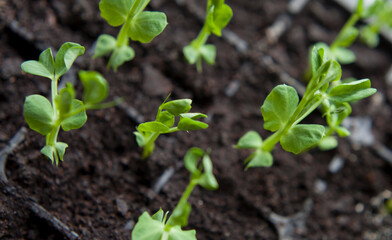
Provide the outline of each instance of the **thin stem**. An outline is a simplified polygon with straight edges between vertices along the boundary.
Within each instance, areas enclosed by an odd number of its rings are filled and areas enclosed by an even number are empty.
[[[339,47],[341,46],[339,45],[341,37],[344,35],[348,28],[353,27],[360,19],[361,18],[359,14],[355,12],[350,16],[350,17],[348,21],[345,24],[334,41],[330,46],[330,48],[332,51]]]

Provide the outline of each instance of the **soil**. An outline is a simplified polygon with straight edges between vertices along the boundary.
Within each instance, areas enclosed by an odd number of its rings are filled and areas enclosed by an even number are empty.
[[[382,204],[374,205],[374,199],[386,190],[392,190],[391,166],[373,147],[354,144],[348,139],[339,139],[338,149],[325,152],[315,149],[300,155],[287,154],[278,146],[274,151],[274,165],[270,168],[257,168],[244,171],[243,161],[249,152],[236,150],[232,147],[244,133],[252,129],[267,137],[270,133],[262,129],[262,117],[259,109],[264,99],[274,86],[282,83],[282,75],[299,79],[306,68],[308,47],[319,41],[331,42],[350,14],[330,0],[311,1],[296,15],[288,11],[288,0],[263,1],[227,0],[235,14],[227,28],[248,44],[245,51],[226,38],[211,37],[209,41],[217,46],[217,60],[214,66],[204,65],[200,74],[183,60],[182,49],[198,32],[202,24],[197,13],[204,12],[204,3],[197,5],[184,1],[154,0],[148,9],[162,11],[167,14],[169,24],[163,33],[149,44],[130,43],[136,53],[135,59],[121,66],[116,73],[106,69],[107,59],[91,59],[95,39],[102,33],[117,35],[118,29],[109,26],[99,15],[98,1],[74,0],[8,0],[0,2],[0,149],[4,148],[21,127],[26,127],[23,116],[24,97],[33,94],[49,95],[51,83],[42,78],[22,73],[19,66],[24,60],[37,59],[40,52],[49,46],[56,50],[66,41],[76,42],[86,47],[86,54],[78,59],[73,68],[63,79],[74,81],[80,99],[81,87],[77,77],[77,70],[96,70],[102,73],[110,83],[110,99],[120,96],[125,98],[125,105],[88,112],[88,121],[81,129],[60,133],[60,140],[69,144],[64,161],[56,167],[39,153],[46,139],[29,129],[23,141],[8,156],[6,171],[8,182],[1,181],[0,206],[0,239],[131,239],[131,228],[144,211],[153,213],[162,208],[167,212],[174,208],[189,180],[189,175],[181,163],[185,152],[192,146],[210,149],[216,177],[220,185],[219,190],[211,192],[197,187],[190,197],[192,211],[187,229],[197,229],[197,239],[279,239],[279,232],[273,222],[272,213],[288,217],[302,211],[305,202],[311,201],[312,207],[305,219],[305,227],[299,228],[291,239],[392,239],[390,229],[392,217],[380,214]],[[377,143],[388,147],[392,146],[391,104],[392,90],[384,79],[392,61],[391,44],[382,39],[380,45],[372,50],[358,42],[352,48],[358,59],[355,64],[343,66],[344,77],[370,78],[379,93],[354,105],[352,116],[372,118],[372,133]],[[209,128],[203,131],[183,132],[160,136],[153,155],[143,162],[133,132],[138,123],[154,119],[157,108],[170,91],[172,99],[193,98],[192,111],[207,113]],[[268,38],[267,30],[282,16],[289,22],[287,30],[275,41]],[[175,169],[174,174],[159,192],[154,191],[155,182],[169,169]],[[329,171],[330,161],[338,156],[344,161],[343,167],[336,173]],[[322,123],[321,113],[315,112],[305,121]],[[323,183],[325,190],[315,189],[316,183]]]

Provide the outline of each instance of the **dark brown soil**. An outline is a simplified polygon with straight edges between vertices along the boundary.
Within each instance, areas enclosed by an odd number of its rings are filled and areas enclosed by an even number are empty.
[[[306,231],[298,234],[296,238],[313,239],[378,239],[392,239],[385,231],[392,225],[391,215],[380,220],[379,209],[371,204],[371,200],[385,190],[392,190],[392,167],[371,147],[352,145],[348,139],[339,139],[339,148],[325,153],[315,149],[297,156],[284,152],[279,146],[274,151],[274,166],[243,171],[243,161],[249,152],[236,150],[232,147],[244,133],[252,129],[267,137],[270,133],[262,129],[260,106],[271,89],[282,82],[280,76],[286,73],[299,80],[305,68],[308,48],[312,43],[319,41],[331,42],[350,15],[330,0],[310,1],[299,14],[294,15],[287,12],[288,0],[262,1],[227,0],[235,15],[227,28],[248,43],[248,50],[241,52],[225,38],[210,37],[210,42],[216,44],[218,50],[216,66],[204,65],[202,75],[184,61],[181,50],[199,32],[201,25],[197,13],[204,10],[204,1],[193,8],[188,1],[153,0],[149,8],[167,13],[169,24],[163,33],[149,44],[130,43],[136,52],[136,58],[120,67],[116,73],[105,70],[106,59],[91,59],[94,42],[101,32],[116,35],[118,30],[109,26],[99,15],[98,1],[74,0],[8,0],[0,2],[0,148],[4,147],[22,126],[26,126],[22,113],[24,98],[31,94],[49,95],[50,83],[45,79],[21,73],[20,65],[24,60],[37,59],[40,52],[49,46],[56,50],[66,41],[76,42],[86,47],[86,54],[78,59],[70,73],[63,78],[75,79],[78,69],[101,71],[110,83],[110,98],[124,96],[126,105],[136,111],[136,116],[130,117],[122,107],[88,112],[88,122],[81,129],[60,133],[60,140],[69,144],[64,161],[55,167],[39,153],[45,138],[30,130],[26,133],[25,139],[8,157],[6,171],[9,181],[1,184],[0,205],[0,239],[72,239],[31,209],[34,201],[77,234],[80,239],[130,239],[132,225],[144,211],[155,212],[161,207],[165,210],[173,210],[188,182],[188,172],[179,164],[189,147],[210,148],[216,176],[220,185],[220,189],[212,193],[197,187],[190,199],[193,208],[188,229],[196,229],[199,240],[215,239],[278,239],[278,233],[269,218],[269,210],[286,217],[301,211],[306,200],[311,198],[314,206],[306,220]],[[392,146],[391,104],[392,96],[391,88],[384,79],[392,60],[389,42],[383,40],[378,48],[370,49],[357,42],[352,48],[359,59],[356,63],[344,67],[344,76],[372,79],[373,86],[379,89],[377,95],[353,105],[353,117],[371,117],[373,124],[372,132],[376,141],[388,147]],[[193,98],[193,111],[207,113],[209,128],[203,131],[163,135],[158,139],[155,151],[147,161],[140,160],[141,150],[137,146],[133,132],[141,118],[145,121],[153,120],[157,108],[170,91],[173,99]],[[286,16],[292,24],[276,42],[267,41],[266,30],[281,16]],[[175,172],[159,193],[154,192],[153,185],[168,168],[174,168]],[[334,156],[342,156],[344,167],[336,173],[329,172],[328,167]],[[320,180],[327,184],[326,190],[319,193],[313,189]],[[323,122],[320,114],[316,112],[306,121]],[[231,97],[226,91],[233,86],[239,87]],[[76,86],[80,99],[81,85],[76,80]],[[273,60],[272,65],[265,62],[270,56]]]

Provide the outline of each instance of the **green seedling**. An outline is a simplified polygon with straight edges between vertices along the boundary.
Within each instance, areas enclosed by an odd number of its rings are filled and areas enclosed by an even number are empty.
[[[302,99],[299,101],[298,93],[294,88],[286,85],[279,85],[272,90],[265,100],[261,107],[261,111],[264,121],[264,129],[275,132],[263,141],[260,135],[256,131],[251,131],[245,134],[237,143],[236,148],[243,149],[252,149],[253,153],[245,160],[246,168],[252,167],[271,166],[273,162],[273,158],[271,153],[277,143],[280,143],[283,149],[294,154],[298,154],[317,145],[321,141],[335,132],[342,136],[349,134],[348,130],[340,126],[341,121],[350,114],[351,110],[348,103],[368,97],[375,93],[376,89],[370,87],[371,84],[369,78],[348,83],[337,82],[341,77],[341,68],[338,62],[328,55],[326,51],[322,48],[314,47],[312,53],[312,78],[309,82]],[[324,108],[326,115],[328,126],[326,129],[323,125],[315,124],[301,124],[300,122],[321,105]]]
[[[159,136],[160,134],[176,132],[181,130],[184,131],[190,131],[202,129],[205,129],[209,126],[206,123],[198,121],[197,119],[202,118],[206,118],[207,115],[200,113],[187,113],[190,111],[191,107],[192,100],[188,99],[183,99],[175,100],[167,102],[168,97],[169,99],[170,94],[160,106],[159,106],[155,121],[146,122],[139,125],[134,133],[139,147],[143,147],[143,151],[142,156],[143,159],[147,158],[153,152],[155,145],[155,141]],[[175,126],[176,118],[177,116],[179,119],[177,126]]]
[[[161,208],[158,212],[151,216],[145,211],[139,218],[133,230],[132,235],[132,240],[196,240],[196,230],[182,230],[181,228],[187,226],[189,216],[191,212],[191,205],[187,202],[194,188],[198,185],[208,190],[215,190],[218,188],[218,184],[214,175],[213,174],[213,166],[209,155],[199,148],[191,148],[187,153],[184,159],[185,166],[191,174],[190,181],[180,200],[170,217],[168,219],[168,212],[165,213]]]
[[[111,54],[108,64],[108,68],[112,67],[114,71],[125,62],[133,59],[135,55],[134,50],[129,45],[129,38],[134,41],[138,41],[142,43],[148,43],[150,42],[163,31],[167,24],[166,16],[163,12],[143,11],[151,0],[101,0],[99,4],[101,15],[111,26],[116,27],[121,26],[121,28],[117,38],[107,34],[100,35],[97,41],[94,57],[95,58]]]
[[[80,71],[79,75],[84,85],[84,94],[83,98],[84,102],[75,99],[75,91],[73,86],[69,83],[62,89],[58,92],[58,82],[61,76],[65,74],[71,67],[76,58],[84,53],[84,47],[76,43],[67,42],[62,45],[57,54],[55,60],[50,48],[43,51],[40,55],[38,61],[32,60],[22,63],[21,67],[24,72],[51,79],[51,102],[46,98],[37,94],[28,96],[25,101],[24,106],[24,116],[27,123],[31,129],[46,137],[46,145],[41,149],[41,153],[46,156],[57,165],[61,159],[62,162],[65,150],[68,146],[66,143],[57,141],[58,135],[61,127],[64,131],[81,128],[87,120],[86,109],[93,109],[102,101],[106,98],[108,89],[106,81],[101,75],[95,72]]]
[[[228,24],[233,14],[232,9],[228,5],[224,3],[224,0],[208,0],[207,3],[206,16],[204,24],[198,36],[188,45],[183,48],[183,52],[186,59],[190,64],[196,64],[198,72],[202,72],[202,60],[206,61],[208,64],[212,65],[215,63],[216,53],[216,47],[212,44],[206,44],[209,36],[213,34],[219,37],[221,36],[223,28]]]

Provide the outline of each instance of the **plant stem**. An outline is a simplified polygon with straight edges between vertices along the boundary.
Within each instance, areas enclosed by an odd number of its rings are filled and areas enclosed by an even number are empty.
[[[331,51],[335,50],[337,48],[341,46],[339,45],[341,37],[344,35],[347,30],[347,29],[352,27],[359,21],[361,17],[360,16],[357,12],[354,12],[350,17],[348,21],[345,24],[341,30],[338,35],[335,39],[330,46]]]

